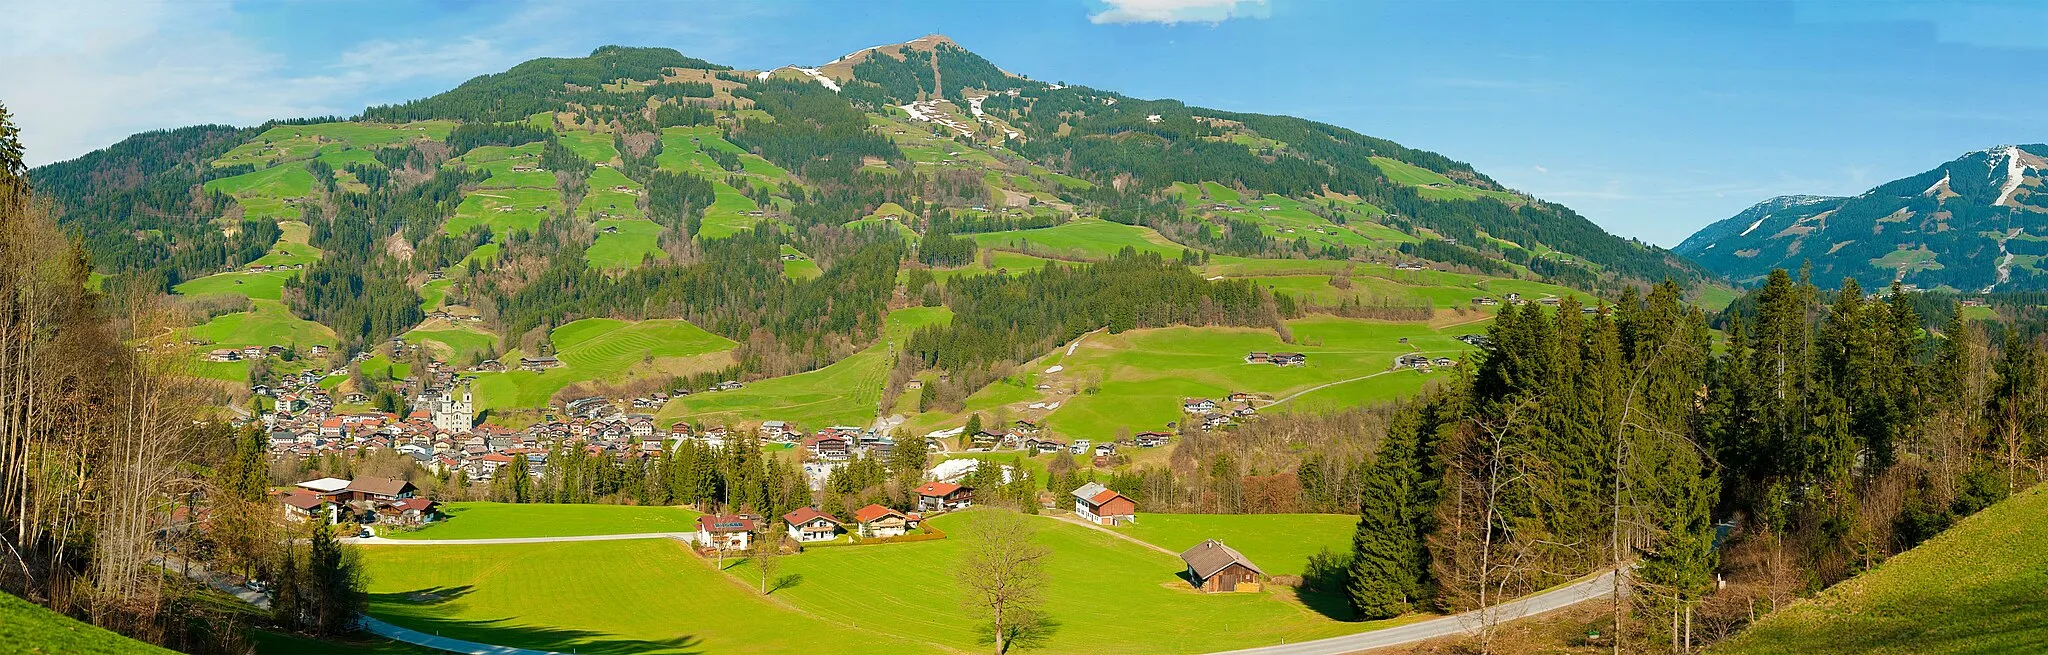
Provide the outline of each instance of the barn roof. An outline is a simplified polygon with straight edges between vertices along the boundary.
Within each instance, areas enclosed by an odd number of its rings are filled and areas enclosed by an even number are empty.
[[[1260,575],[1264,575],[1263,571],[1238,552],[1215,539],[1210,539],[1181,554],[1182,558],[1196,575],[1202,578],[1207,578],[1223,570],[1232,564],[1240,564]]]

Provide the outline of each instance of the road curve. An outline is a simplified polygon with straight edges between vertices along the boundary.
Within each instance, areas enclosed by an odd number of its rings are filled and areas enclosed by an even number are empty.
[[[1441,637],[1474,633],[1481,624],[1481,612],[1494,612],[1496,625],[1570,606],[1575,604],[1608,596],[1613,591],[1614,573],[1610,571],[1598,576],[1500,604],[1488,610],[1477,610],[1457,615],[1377,630],[1307,642],[1260,647],[1216,653],[1211,655],[1336,655],[1392,646]]]
[[[484,545],[580,542],[667,538],[689,543],[694,542],[695,532],[660,532],[656,533],[645,533],[544,537],[421,540],[405,539],[392,539],[381,537],[359,538],[346,538],[339,540],[343,543],[372,546],[399,545]]]

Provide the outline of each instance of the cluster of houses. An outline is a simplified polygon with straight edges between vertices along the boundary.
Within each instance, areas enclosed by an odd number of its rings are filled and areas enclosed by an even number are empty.
[[[1223,404],[1213,400],[1204,398],[1189,398],[1183,400],[1182,409],[1183,413],[1201,421],[1201,427],[1206,430],[1214,430],[1238,421],[1248,420],[1258,415],[1253,403],[1257,397],[1245,392],[1234,392],[1226,397],[1226,402],[1237,404],[1233,408],[1225,409]]]
[[[1277,352],[1253,351],[1246,355],[1245,362],[1255,364],[1269,364],[1277,366],[1289,366],[1304,365],[1306,361],[1306,355],[1298,352]]]
[[[1429,372],[1434,368],[1449,368],[1457,365],[1457,361],[1447,357],[1432,357],[1426,354],[1418,353],[1407,353],[1397,357],[1393,365],[1393,369],[1412,369],[1425,373]]]
[[[415,497],[416,487],[404,480],[388,478],[358,478],[353,480],[322,478],[299,483],[289,490],[274,493],[288,521],[296,522],[314,522],[326,524],[370,524],[404,526],[417,526],[436,521],[440,516],[438,503],[428,499]]]
[[[952,483],[933,481],[916,488],[918,512],[905,512],[877,504],[871,504],[853,512],[849,522],[812,507],[799,508],[781,517],[789,538],[801,544],[833,541],[849,534],[862,539],[877,539],[903,536],[918,528],[927,514],[942,513],[966,508],[972,505],[972,488]],[[731,551],[749,549],[764,522],[761,518],[747,514],[720,514],[700,516],[696,524],[696,544],[702,549]]]
[[[276,271],[301,270],[304,268],[305,264],[292,264],[262,265],[252,265],[246,268],[246,272],[256,273],[260,273]]]

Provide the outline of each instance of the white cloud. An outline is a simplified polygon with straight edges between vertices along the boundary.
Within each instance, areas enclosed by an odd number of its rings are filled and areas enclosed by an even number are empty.
[[[1539,165],[1532,165],[1532,170],[1540,174],[1549,174],[1549,169],[1543,166]]]
[[[1090,21],[1097,24],[1160,23],[1171,25],[1184,22],[1205,23],[1217,23],[1234,18],[1246,17],[1263,18],[1269,14],[1268,0],[1103,0],[1108,8],[1089,16]]]

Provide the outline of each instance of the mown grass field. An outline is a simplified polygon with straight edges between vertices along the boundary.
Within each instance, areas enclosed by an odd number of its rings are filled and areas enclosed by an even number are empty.
[[[1039,531],[1036,542],[1049,548],[1045,611],[1060,624],[1041,646],[1025,652],[1066,653],[1196,653],[1302,641],[1360,631],[1383,625],[1335,620],[1318,610],[1338,611],[1318,598],[1314,607],[1301,603],[1290,589],[1238,594],[1204,594],[1193,591],[1178,575],[1186,567],[1178,558],[1087,527],[1041,517],[1030,519]],[[980,649],[973,620],[958,610],[959,590],[950,569],[966,545],[955,538],[938,541],[815,549],[782,560],[782,571],[803,576],[800,584],[777,592],[774,596],[822,619],[970,652]],[[958,512],[933,519],[933,525],[956,534],[967,516]],[[744,562],[732,570],[742,580],[754,574]]]
[[[637,206],[638,199],[645,191],[644,186],[612,168],[602,167],[594,170],[588,179],[588,189],[576,210],[577,214],[593,220],[600,218],[644,218],[643,214]]]
[[[11,653],[86,654],[120,655],[135,654],[172,654],[172,651],[131,639],[116,633],[71,618],[7,593],[0,593],[0,649]]]
[[[2038,653],[2048,646],[2048,486],[2036,486],[1965,520],[1922,545],[1890,559],[1873,570],[1774,613],[1709,652],[1724,655],[1797,653],[1806,654]]]
[[[1309,557],[1326,548],[1333,552],[1346,552],[1350,548],[1357,520],[1356,516],[1329,514],[1274,514],[1236,515],[1147,513],[1141,510],[1137,523],[1112,529],[1175,552],[1184,551],[1208,539],[1214,538],[1237,550],[1270,575],[1301,575]]]
[[[737,344],[729,340],[709,333],[685,321],[669,319],[630,322],[611,319],[585,319],[560,326],[549,334],[557,355],[567,366],[542,372],[516,371],[477,374],[474,390],[477,409],[523,409],[544,407],[555,392],[573,383],[595,380],[615,381],[638,375],[668,375],[721,368],[731,361],[727,352]],[[504,358],[508,366],[517,367],[516,354],[508,354]]]
[[[813,279],[821,276],[823,272],[817,263],[806,254],[789,244],[781,244],[779,254],[794,255],[801,258],[794,261],[782,261],[783,276],[790,279],[802,280]]]
[[[950,311],[942,307],[914,307],[891,312],[886,319],[885,336],[866,349],[823,368],[799,374],[760,380],[733,391],[701,392],[671,400],[656,417],[661,426],[684,420],[718,424],[755,423],[768,420],[789,420],[806,429],[835,425],[866,426],[875,418],[891,359],[892,340],[901,341],[918,327],[950,321]]]
[[[829,622],[762,599],[749,584],[717,571],[714,564],[688,553],[685,545],[666,539],[480,546],[371,546],[362,548],[372,616],[413,629],[488,644],[598,655],[640,653],[887,654],[944,652],[936,647],[878,633],[863,622],[860,628]]]
[[[696,519],[701,513],[684,507],[581,504],[515,504],[484,502],[457,502],[445,505],[443,509],[449,516],[444,520],[414,531],[388,533],[389,537],[397,539],[474,539],[572,536],[694,531]]]
[[[244,163],[262,167],[283,159],[300,159],[312,157],[328,148],[343,144],[359,149],[396,145],[417,138],[445,139],[452,130],[454,122],[434,120],[400,124],[341,122],[306,125],[279,125],[265,131],[247,143],[236,146],[215,161],[213,166],[224,166]]]
[[[1185,248],[1168,240],[1147,227],[1132,226],[1089,218],[1083,218],[1050,228],[982,233],[971,235],[979,246],[1064,259],[1106,260],[1127,246],[1142,252],[1154,252],[1168,258],[1178,258]]]
[[[478,190],[467,194],[457,208],[456,214],[445,222],[444,231],[450,235],[463,235],[478,226],[486,226],[496,235],[504,235],[513,230],[530,231],[537,227],[552,209],[562,205],[561,193],[551,189],[523,188]]]
[[[700,239],[723,238],[753,227],[767,219],[759,216],[746,216],[743,212],[760,211],[760,207],[757,202],[721,180],[713,180],[715,196],[712,205],[707,208],[696,236]]]

